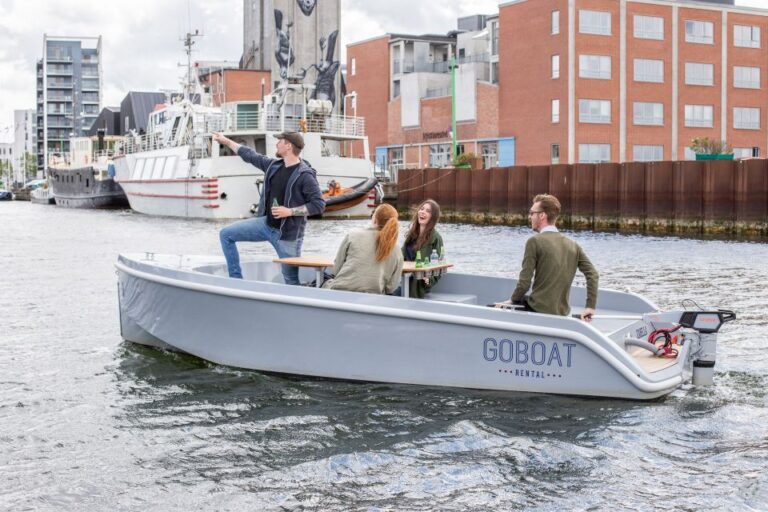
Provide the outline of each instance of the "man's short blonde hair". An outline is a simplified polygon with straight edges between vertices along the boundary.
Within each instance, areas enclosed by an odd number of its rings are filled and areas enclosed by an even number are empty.
[[[548,194],[539,194],[533,198],[533,203],[540,203],[541,210],[545,213],[549,224],[555,224],[561,211],[561,204],[555,196]]]

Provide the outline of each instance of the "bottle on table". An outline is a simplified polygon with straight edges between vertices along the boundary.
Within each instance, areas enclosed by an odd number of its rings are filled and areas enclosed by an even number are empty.
[[[423,262],[420,250],[417,250],[415,260],[415,268],[419,269],[423,267]]]
[[[441,246],[439,258],[439,263],[441,263],[441,264],[445,262],[445,246]]]
[[[436,249],[433,249],[431,254],[430,257],[430,263],[429,261],[430,266],[435,266],[439,264],[439,258],[438,253]]]

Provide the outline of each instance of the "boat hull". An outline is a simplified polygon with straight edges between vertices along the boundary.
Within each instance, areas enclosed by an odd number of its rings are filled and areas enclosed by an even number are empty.
[[[94,167],[86,167],[64,170],[53,168],[48,169],[53,196],[56,205],[69,208],[128,208],[128,202],[122,188],[112,178],[96,179],[97,173]]]
[[[259,202],[264,173],[238,156],[223,156],[189,159],[190,149],[188,145],[117,156],[115,160],[116,180],[123,188],[132,209],[146,215],[210,219],[239,219],[251,217],[253,205]],[[317,170],[317,179],[322,189],[329,181],[334,180],[346,187],[352,187],[372,178],[372,168],[367,160],[319,156],[311,162]],[[365,217],[370,215],[371,208],[365,197],[333,209],[323,217]]]
[[[125,339],[154,346],[168,346],[218,364],[264,371],[343,379],[494,390],[650,399],[665,395],[681,385],[684,359],[652,375],[644,372],[621,347],[586,324],[570,318],[505,311],[472,305],[287,286],[279,282],[279,268],[264,262],[254,274],[257,280],[234,280],[224,277],[222,268],[213,273],[182,270],[122,256],[117,264],[122,333]],[[463,285],[475,278],[488,280],[489,286],[507,288],[515,283],[508,280],[470,276],[462,283],[463,276],[449,274],[442,279]]]

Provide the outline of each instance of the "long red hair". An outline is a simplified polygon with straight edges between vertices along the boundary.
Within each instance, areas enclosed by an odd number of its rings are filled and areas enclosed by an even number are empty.
[[[380,262],[387,258],[394,249],[399,235],[398,213],[395,208],[388,204],[382,204],[375,209],[373,216],[374,221],[379,230],[377,240],[376,257],[376,261]]]

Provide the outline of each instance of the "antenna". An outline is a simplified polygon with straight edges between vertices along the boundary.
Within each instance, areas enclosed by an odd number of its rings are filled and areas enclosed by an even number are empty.
[[[197,80],[193,77],[192,70],[192,60],[191,58],[193,50],[192,48],[195,43],[194,38],[200,37],[204,36],[196,28],[194,32],[195,33],[187,32],[186,36],[182,39],[187,57],[187,75],[183,90],[184,96],[189,101],[193,87],[193,83]],[[182,67],[182,64],[178,65]]]

